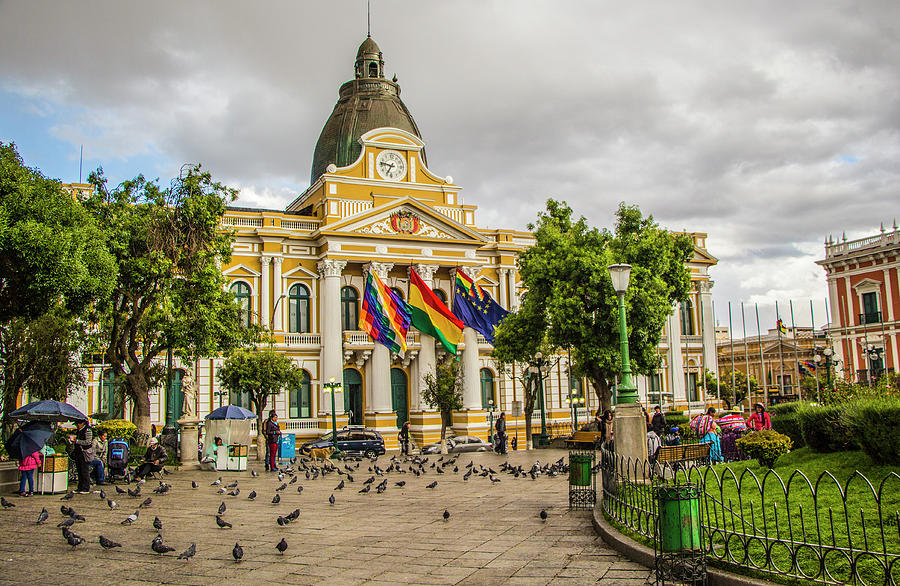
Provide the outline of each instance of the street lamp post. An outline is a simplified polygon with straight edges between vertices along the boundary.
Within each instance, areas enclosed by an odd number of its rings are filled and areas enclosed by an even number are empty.
[[[540,404],[541,422],[541,431],[537,438],[537,444],[540,448],[549,445],[546,423],[545,404],[543,382],[543,370],[545,363],[542,352],[538,351],[535,355],[535,360],[530,363],[530,371],[533,376],[537,376],[538,386],[538,399]]]
[[[331,412],[333,432],[332,441],[333,447],[337,452],[336,431],[336,423],[335,400],[335,393],[342,391],[342,382],[335,382],[334,377],[331,377],[328,383],[324,383],[325,392],[330,393],[331,397]]]
[[[827,347],[822,349],[817,349],[814,359],[817,364],[821,364],[823,362],[826,369],[826,387],[829,391],[833,390],[832,386],[831,375],[832,366],[840,362],[833,359],[834,353],[832,348]],[[821,402],[821,397],[817,394],[817,402]]]
[[[578,391],[573,389],[565,400],[570,407],[572,415],[574,431],[578,430],[577,412],[580,405],[584,405],[585,399]]]
[[[274,323],[277,312],[278,306],[282,300],[288,296],[286,294],[282,293],[275,303],[273,307],[272,314],[270,321],[270,329],[269,327],[270,335],[274,328]]]
[[[219,398],[219,407],[222,407],[223,399],[227,394],[228,396],[228,391],[218,391],[213,394]]]
[[[631,266],[627,264],[616,264],[608,266],[613,286],[618,298],[620,346],[622,373],[621,379],[617,387],[616,404],[622,404],[637,403],[638,399],[637,389],[632,380],[629,355],[627,326],[624,297],[629,285]]]
[[[877,347],[873,344],[868,344],[866,348],[866,353],[868,361],[867,365],[868,365],[867,371],[868,385],[870,387],[872,386],[873,372],[874,374],[873,363],[878,360],[879,360],[884,349]]]
[[[493,445],[494,441],[493,440],[493,415],[495,406],[492,397],[488,402],[489,424],[489,442]]]

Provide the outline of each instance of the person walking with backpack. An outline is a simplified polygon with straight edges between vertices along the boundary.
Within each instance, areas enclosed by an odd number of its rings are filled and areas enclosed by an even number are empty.
[[[277,414],[275,410],[269,410],[268,419],[264,422],[263,431],[265,435],[266,447],[267,445],[265,469],[268,471],[275,471],[277,468],[275,462],[281,435],[280,427],[277,422],[278,418]]]

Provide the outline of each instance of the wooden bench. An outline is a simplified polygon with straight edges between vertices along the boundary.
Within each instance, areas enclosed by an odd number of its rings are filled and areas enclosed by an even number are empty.
[[[709,464],[710,443],[700,443],[698,444],[686,444],[670,446],[660,446],[656,453],[655,461],[658,466],[667,463],[672,464],[673,469],[677,469],[686,463],[691,462],[696,462],[705,464]]]
[[[593,448],[601,441],[602,437],[601,432],[585,431],[576,431],[566,441],[567,447],[572,448],[578,448],[589,449]]]

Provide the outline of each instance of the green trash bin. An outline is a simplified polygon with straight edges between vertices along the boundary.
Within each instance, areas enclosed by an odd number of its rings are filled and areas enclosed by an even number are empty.
[[[660,550],[665,553],[673,553],[699,550],[702,546],[700,539],[700,511],[699,490],[697,485],[686,485],[657,486],[657,496],[659,511]]]
[[[570,467],[569,472],[569,481],[571,486],[579,486],[586,487],[592,485],[592,473],[591,471],[593,458],[591,454],[574,453],[570,453],[569,460]]]

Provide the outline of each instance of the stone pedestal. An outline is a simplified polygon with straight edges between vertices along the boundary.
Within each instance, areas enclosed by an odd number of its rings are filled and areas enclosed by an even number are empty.
[[[615,452],[622,457],[646,461],[648,456],[647,451],[647,421],[643,413],[640,403],[618,404],[615,409],[614,420],[614,432]]]
[[[181,430],[180,446],[180,452],[181,456],[180,460],[182,469],[199,469],[200,465],[197,458],[198,452],[198,430],[200,421],[194,418],[177,420]]]

